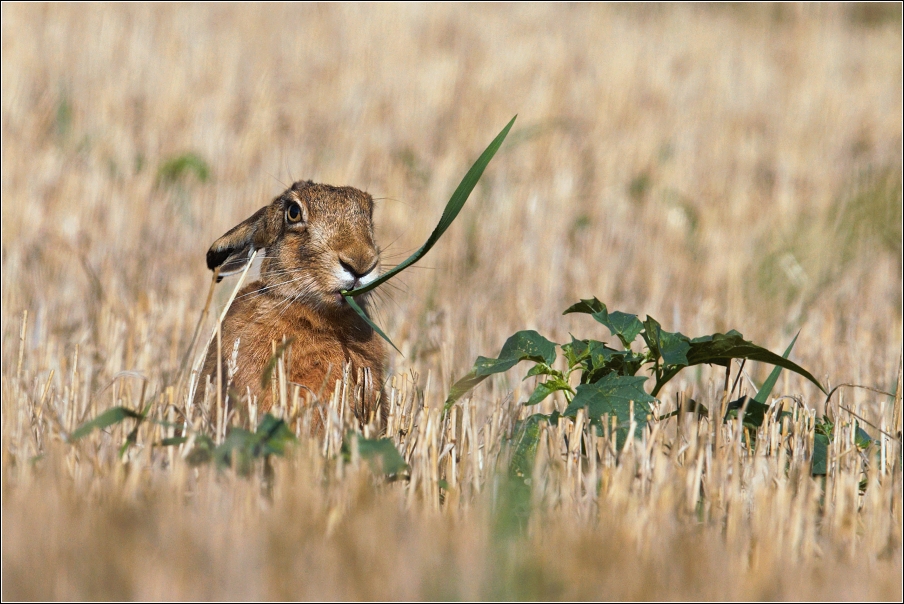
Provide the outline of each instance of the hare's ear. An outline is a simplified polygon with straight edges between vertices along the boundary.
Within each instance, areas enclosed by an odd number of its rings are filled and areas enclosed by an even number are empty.
[[[272,204],[260,209],[247,219],[234,227],[214,242],[207,254],[206,259],[209,270],[216,270],[219,266],[218,282],[224,277],[239,272],[245,268],[255,250],[263,249],[274,244],[281,231],[281,213],[279,208]]]

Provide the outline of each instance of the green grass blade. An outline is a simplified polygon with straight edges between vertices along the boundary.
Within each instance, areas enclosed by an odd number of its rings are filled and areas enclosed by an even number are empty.
[[[115,424],[119,423],[128,418],[137,419],[143,419],[142,414],[120,406],[116,406],[108,409],[99,415],[94,419],[83,424],[70,434],[68,438],[69,442],[73,442],[91,433],[94,429],[98,429],[102,430]]]
[[[385,273],[370,283],[355,290],[341,292],[351,304],[350,298],[371,291],[420,259],[431,249],[456,218],[487,166],[498,150],[516,120],[517,114],[495,138],[468,171],[455,191],[447,204],[439,222],[427,240],[415,253],[391,270]],[[370,324],[388,341],[386,337],[367,319]]]
[[[752,400],[764,404],[766,403],[766,399],[770,394],[775,385],[782,370],[781,366],[775,366],[774,368],[768,377]],[[783,358],[787,359],[796,342],[800,332],[798,331],[794,338],[787,348],[782,356]]]
[[[367,322],[371,327],[373,329],[397,351],[401,354],[401,352],[383,331],[372,321],[355,301],[351,295],[347,294],[343,294],[345,299],[355,312]]]

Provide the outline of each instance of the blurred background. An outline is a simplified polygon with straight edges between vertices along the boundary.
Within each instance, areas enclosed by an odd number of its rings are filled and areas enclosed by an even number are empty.
[[[579,298],[598,297],[612,309],[655,317],[666,329],[695,336],[733,329],[777,352],[802,332],[791,357],[828,385],[853,382],[895,392],[902,353],[902,16],[898,3],[810,5],[42,5],[2,3],[0,330],[2,334],[4,521],[28,519],[4,545],[4,570],[17,569],[17,598],[161,594],[157,573],[143,590],[117,582],[161,542],[171,520],[197,539],[180,551],[195,563],[234,537],[205,528],[218,522],[184,506],[165,488],[147,511],[119,502],[102,482],[71,495],[64,485],[95,472],[74,448],[59,456],[57,505],[40,488],[10,505],[8,479],[51,438],[15,400],[48,401],[61,414],[56,439],[99,403],[94,395],[120,371],[140,371],[154,393],[172,384],[209,291],[205,252],[215,239],[301,178],[364,189],[377,198],[376,223],[385,266],[396,264],[424,242],[466,169],[515,113],[519,120],[453,226],[421,262],[381,289],[375,317],[404,353],[389,355],[392,374],[416,376],[425,406],[437,406],[478,355],[495,356],[508,335],[531,328],[560,343],[574,336],[611,339],[606,329],[586,316],[560,314]],[[430,558],[439,534],[471,566],[479,539],[453,525],[406,534],[409,518],[391,501],[377,517],[364,495],[357,536],[391,516],[386,531],[411,549],[411,565]],[[21,548],[22,543],[70,543],[67,530],[83,530],[84,501],[109,498],[91,524],[104,527],[93,550]],[[474,403],[492,414],[509,393],[526,399],[522,366],[474,390]],[[876,590],[900,595],[900,504],[897,518],[885,514],[875,550],[888,549],[893,568]],[[699,398],[721,384],[723,372],[704,367],[680,375],[661,396],[672,405],[679,389]],[[167,576],[182,576],[181,593],[242,595],[243,578],[222,565],[224,592],[207,591],[190,564],[174,575],[163,555]],[[263,549],[235,548],[235,569],[280,540],[281,519],[261,514]],[[812,386],[785,371],[776,390],[819,410],[823,399]],[[869,391],[845,391],[868,418],[884,422],[884,400]],[[334,512],[307,514],[307,495],[298,495],[298,515],[320,530]],[[835,598],[847,593],[790,577],[784,585]],[[357,591],[338,576],[331,597],[355,599],[382,592]],[[716,552],[691,594],[707,593],[721,556]],[[776,597],[771,577],[740,593],[751,599]],[[593,562],[599,553],[577,537],[561,545]],[[654,572],[638,577],[625,598],[664,597],[643,591]],[[234,496],[215,481],[207,495],[213,506]],[[242,487],[252,528],[262,503]],[[215,291],[215,304],[223,305],[235,282],[229,279]],[[746,365],[752,379],[763,380],[769,368]],[[112,463],[110,473],[128,481],[125,465]],[[86,559],[99,560],[100,570],[77,571]],[[58,563],[54,584],[44,582],[45,569]],[[826,572],[843,591],[846,577]],[[621,553],[609,534],[598,538]]]
[[[891,388],[901,347],[901,269],[902,70],[900,6],[874,4],[822,6],[218,6],[4,5],[2,32],[2,322],[4,361],[15,352],[23,310],[32,313],[31,341],[90,351],[107,370],[172,371],[202,307],[208,281],[203,255],[213,240],[299,179],[359,187],[378,199],[376,222],[385,265],[397,264],[424,241],[465,170],[513,114],[520,115],[514,130],[451,230],[427,257],[385,289],[378,318],[406,354],[392,359],[394,371],[432,371],[441,390],[480,354],[494,355],[510,332],[531,327],[553,339],[609,335],[587,317],[559,316],[576,299],[595,295],[614,309],[656,317],[665,327],[694,336],[732,328],[777,351],[801,328],[797,359],[827,381],[860,381]]]

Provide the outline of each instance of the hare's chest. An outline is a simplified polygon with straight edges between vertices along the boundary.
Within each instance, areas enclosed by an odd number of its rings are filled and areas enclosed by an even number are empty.
[[[344,369],[347,364],[351,372],[350,376],[354,382],[358,372],[367,369],[373,378],[379,379],[382,375],[382,355],[379,350],[379,342],[363,341],[347,342],[331,337],[327,334],[310,334],[308,337],[294,340],[291,344],[287,368],[294,381],[311,388],[330,387],[334,381],[343,375]]]

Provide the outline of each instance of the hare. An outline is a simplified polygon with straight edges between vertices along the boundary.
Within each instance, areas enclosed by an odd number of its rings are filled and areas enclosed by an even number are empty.
[[[287,342],[283,358],[288,380],[316,396],[330,396],[347,363],[351,364],[350,379],[367,374],[375,392],[365,393],[363,407],[354,409],[357,420],[366,424],[376,412],[385,421],[386,409],[385,397],[375,395],[381,391],[385,353],[380,337],[347,303],[340,292],[365,285],[376,279],[380,271],[380,254],[374,240],[372,196],[353,187],[337,187],[309,182],[297,182],[270,203],[217,239],[207,253],[207,266],[212,270],[219,268],[219,277],[239,272],[247,265],[253,252],[266,248],[259,279],[239,291],[221,326],[220,354],[215,337],[208,347],[195,398],[203,398],[206,380],[217,385],[217,361],[220,357],[220,382],[225,396],[233,350],[237,350],[228,391],[257,396],[259,412],[267,411],[273,404],[271,387],[262,387],[262,376],[273,355],[274,346]],[[322,429],[320,414],[315,413],[311,431],[318,434]],[[367,294],[355,300],[367,312]]]

